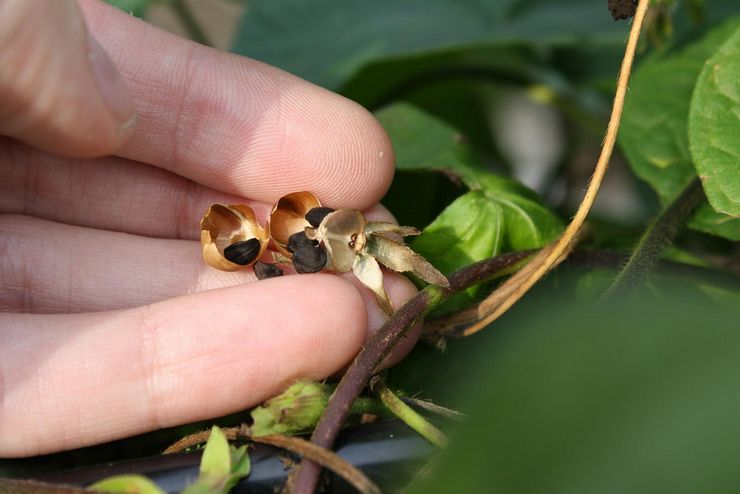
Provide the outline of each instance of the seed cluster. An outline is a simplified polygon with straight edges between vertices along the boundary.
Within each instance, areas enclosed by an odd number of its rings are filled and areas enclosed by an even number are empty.
[[[311,192],[295,192],[282,197],[274,206],[268,223],[263,227],[258,224],[251,208],[245,205],[211,205],[201,221],[201,241],[205,262],[218,269],[231,271],[252,266],[257,278],[261,280],[283,275],[283,271],[277,264],[291,265],[299,275],[329,270],[339,273],[351,272],[374,293],[381,308],[390,315],[394,310],[384,288],[382,266],[397,272],[411,272],[427,282],[441,286],[449,286],[448,279],[402,242],[394,239],[394,235],[406,236],[419,234],[418,229],[382,222],[369,222],[358,210],[334,209],[322,206]],[[271,240],[274,246],[273,263],[258,261]]]

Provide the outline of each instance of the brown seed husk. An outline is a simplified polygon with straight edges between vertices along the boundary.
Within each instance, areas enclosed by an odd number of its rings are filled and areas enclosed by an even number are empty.
[[[208,209],[201,220],[201,241],[203,258],[208,265],[217,269],[225,271],[233,271],[245,268],[253,264],[265,250],[269,241],[269,227],[263,227],[258,224],[251,208],[245,205],[234,205],[212,204]],[[260,243],[259,253],[252,262],[242,265],[231,262],[224,257],[224,249],[229,246],[238,242],[246,241],[255,237]]]
[[[306,220],[305,215],[312,209],[321,206],[320,202],[313,193],[305,191],[284,195],[274,206],[270,216],[270,227],[272,238],[277,250],[290,258],[290,253],[286,248],[290,236],[295,233],[303,231],[306,227],[310,227],[310,223]]]

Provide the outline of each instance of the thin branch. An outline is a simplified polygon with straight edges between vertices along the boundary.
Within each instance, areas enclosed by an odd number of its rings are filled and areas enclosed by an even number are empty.
[[[628,262],[620,272],[613,283],[604,294],[602,300],[630,292],[646,279],[651,272],[656,268],[660,260],[660,256],[664,249],[671,244],[673,240],[693,211],[700,205],[704,195],[699,178],[695,178],[682,192],[649,226],[638,243]]]
[[[464,335],[470,335],[484,328],[503,314],[515,303],[538,281],[555,266],[564,259],[572,248],[578,233],[584,222],[595,200],[607,169],[613,150],[621,118],[627,86],[642,25],[650,0],[640,0],[632,23],[618,80],[612,111],[602,149],[585,196],[571,222],[558,240],[546,247],[526,266],[500,286],[485,300],[480,305],[475,318],[466,322],[470,325],[464,330]]]
[[[379,376],[375,376],[370,381],[370,388],[393,414],[434,445],[441,448],[447,446],[449,440],[443,432],[415,411],[387,387],[383,381]]]
[[[274,446],[294,453],[319,464],[332,471],[345,480],[363,494],[381,494],[380,489],[361,471],[348,462],[329,450],[298,437],[281,435],[252,436],[247,426],[243,425],[239,427],[222,428],[224,435],[231,441],[244,440]],[[168,447],[163,454],[169,454],[179,452],[206,442],[210,436],[210,430],[203,430],[185,437]]]
[[[0,479],[0,494],[86,494],[93,492],[82,488],[48,483],[31,480],[11,479]]]

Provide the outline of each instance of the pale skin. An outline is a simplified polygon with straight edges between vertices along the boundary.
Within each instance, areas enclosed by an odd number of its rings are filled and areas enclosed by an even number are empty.
[[[340,371],[385,319],[372,294],[348,277],[325,274],[288,276],[256,282],[252,273],[222,273],[205,266],[200,256],[198,220],[211,202],[249,204],[263,220],[273,202],[288,192],[311,190],[329,207],[363,209],[372,220],[393,220],[378,203],[393,178],[393,153],[387,136],[369,113],[350,101],[263,63],[206,48],[162,31],[96,0],[0,0],[0,301],[0,457],[36,455],[98,443],[169,426],[219,416],[256,405],[298,378],[322,379]],[[386,289],[396,308],[416,292],[412,285],[399,275],[386,274]],[[390,361],[397,361],[414,343],[411,335]]]

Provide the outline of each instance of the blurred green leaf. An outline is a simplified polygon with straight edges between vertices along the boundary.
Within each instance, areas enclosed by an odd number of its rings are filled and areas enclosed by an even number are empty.
[[[412,54],[441,51],[496,42],[569,43],[609,39],[620,44],[628,30],[625,24],[613,22],[604,4],[587,0],[570,0],[556,3],[549,0],[503,0],[499,1],[463,0],[453,2],[448,0],[410,0],[402,2],[381,0],[369,3],[359,0],[344,1],[318,0],[307,2],[300,0],[263,0],[250,2],[250,9],[240,25],[233,46],[235,51],[270,63],[326,87],[336,89],[354,73],[369,62]]]
[[[229,450],[229,444],[222,430],[218,426],[213,426],[209,438],[203,451],[199,470],[201,479],[206,480],[212,480],[215,484],[228,475],[231,470],[231,458]]]
[[[91,491],[119,494],[166,494],[154,482],[140,475],[119,475],[104,479],[93,484],[88,487]]]
[[[688,125],[691,156],[701,179],[710,204],[715,211],[740,218],[740,26],[706,63],[700,74],[692,97]]]
[[[125,12],[140,18],[144,18],[152,0],[104,0],[109,4],[114,6]]]
[[[226,494],[242,478],[246,477],[250,470],[250,464],[246,446],[236,447],[230,445],[223,431],[218,426],[213,426],[210,435],[203,452],[200,465],[200,475],[196,482],[190,485],[184,490],[182,494]]]
[[[740,477],[737,460],[740,456],[740,393],[740,335],[737,308],[726,312],[703,300],[676,294],[674,287],[662,287],[663,297],[655,297],[646,291],[631,301],[596,310],[579,306],[550,290],[526,311],[519,310],[499,323],[488,339],[487,363],[466,378],[475,381],[476,393],[470,404],[471,420],[447,448],[431,476],[418,482],[410,493],[456,493],[464,482],[466,493],[511,492],[546,493],[621,493],[625,492],[718,493],[736,492]]]
[[[694,177],[696,173],[689,151],[687,125],[691,95],[704,63],[735,30],[740,23],[740,18],[736,17],[711,31],[698,42],[692,43],[683,48],[651,56],[638,67],[630,84],[630,93],[626,100],[619,136],[619,142],[636,174],[649,183],[658,194],[663,204],[669,204]],[[695,215],[689,224],[692,228],[740,241],[740,221],[712,211],[705,203]]]

